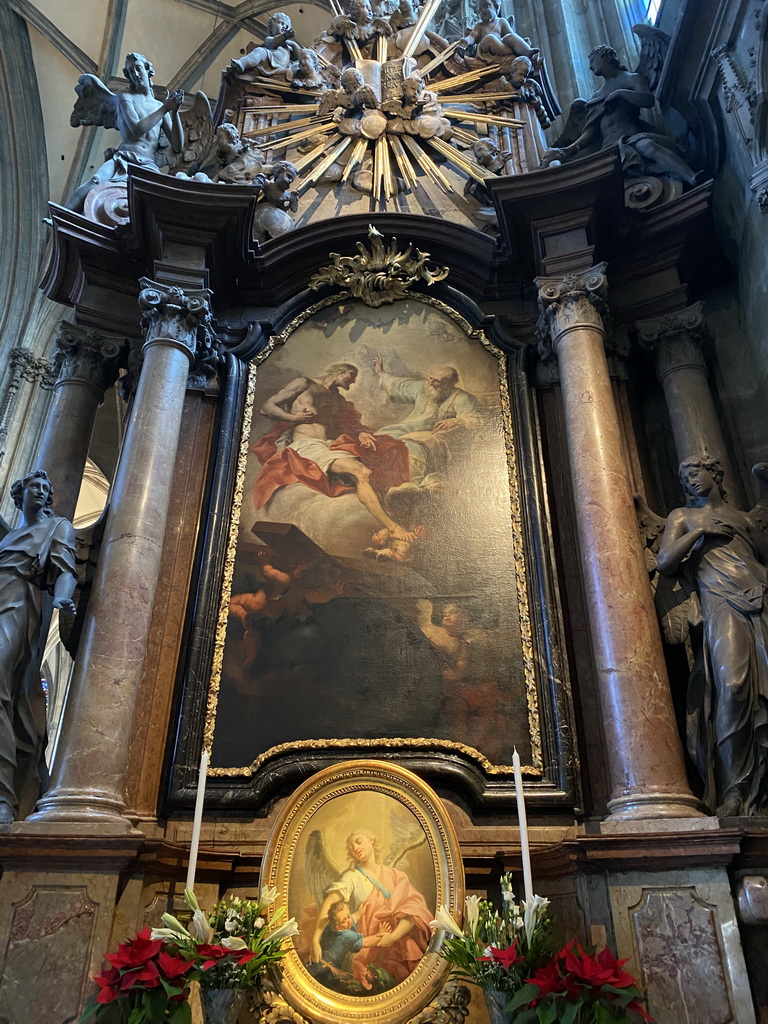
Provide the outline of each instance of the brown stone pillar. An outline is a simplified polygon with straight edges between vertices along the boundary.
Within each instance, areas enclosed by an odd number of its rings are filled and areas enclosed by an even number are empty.
[[[653,354],[657,376],[663,388],[670,418],[678,460],[706,453],[718,459],[725,472],[724,484],[730,495],[738,495],[739,489],[731,464],[710,387],[706,363],[701,345],[705,332],[701,301],[685,309],[657,318],[636,321],[636,327],[641,344]]]
[[[586,272],[537,279],[543,323],[558,359],[584,583],[591,628],[612,791],[609,820],[700,816],[699,806],[689,790],[673,710],[659,632],[639,536],[628,472],[622,453],[620,430],[604,347],[605,331],[602,314],[607,286],[604,263]]]
[[[55,395],[38,450],[35,465],[45,469],[52,481],[56,513],[71,519],[74,514],[97,411],[103,400],[106,389],[112,386],[117,378],[118,362],[124,343],[64,321],[59,328],[53,365],[58,377],[54,386]]]
[[[57,822],[95,825],[101,831],[129,831],[131,823],[124,816],[124,785],[134,716],[160,564],[187,379],[196,352],[199,332],[206,330],[208,289],[184,292],[142,278],[141,304],[145,331],[144,360],[112,492],[111,503],[61,736],[52,788],[40,799],[36,813],[24,824],[35,829]]]

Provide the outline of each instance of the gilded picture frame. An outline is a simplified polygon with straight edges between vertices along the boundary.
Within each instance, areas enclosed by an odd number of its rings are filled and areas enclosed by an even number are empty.
[[[398,1024],[409,1019],[436,996],[446,978],[448,966],[436,952],[443,933],[432,933],[429,924],[439,906],[446,905],[460,921],[464,900],[464,880],[460,848],[451,820],[436,794],[412,772],[388,761],[359,760],[341,763],[315,774],[294,793],[277,821],[267,845],[262,866],[262,885],[277,888],[277,904],[298,920],[300,930],[282,961],[280,991],[286,1002],[305,1018],[331,1024]]]

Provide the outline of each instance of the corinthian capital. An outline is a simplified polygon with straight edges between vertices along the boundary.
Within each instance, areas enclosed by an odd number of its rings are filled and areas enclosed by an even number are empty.
[[[605,271],[608,264],[600,263],[587,271],[579,273],[570,273],[555,277],[540,277],[535,280],[539,290],[538,297],[541,313],[538,324],[538,331],[543,355],[555,349],[560,338],[571,330],[588,327],[596,329],[605,334],[605,318],[609,312],[605,299],[608,287]]]
[[[637,321],[635,325],[640,343],[647,351],[653,354],[658,378],[662,380],[670,372],[686,368],[706,369],[706,362],[700,343],[708,336],[702,312],[702,303],[698,302],[682,310],[673,312],[660,317]]]
[[[123,340],[104,336],[94,331],[66,322],[61,322],[56,340],[56,350],[51,362],[52,370],[56,376],[55,389],[67,384],[80,384],[94,388],[101,398],[106,390],[113,385],[117,377],[121,356],[126,345]]]
[[[140,281],[142,289],[139,296],[139,302],[142,313],[142,327],[145,333],[144,349],[153,344],[167,344],[183,349],[193,362],[198,355],[199,348],[209,342],[211,333],[208,300],[211,294],[209,289],[190,289],[185,291],[176,286],[167,286],[143,277]]]

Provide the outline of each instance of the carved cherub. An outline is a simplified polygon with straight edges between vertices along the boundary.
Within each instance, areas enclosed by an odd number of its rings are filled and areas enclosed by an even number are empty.
[[[80,185],[67,200],[66,207],[81,213],[87,195],[95,186],[111,180],[126,178],[129,163],[159,169],[163,163],[162,152],[167,144],[163,136],[167,137],[174,152],[181,153],[184,145],[184,132],[178,112],[184,96],[182,89],[168,93],[163,101],[156,100],[152,90],[153,65],[142,54],[128,53],[123,72],[129,84],[127,89],[113,94],[96,75],[81,75],[75,90],[78,97],[69,122],[74,127],[97,125],[117,129],[122,138],[117,148],[106,150],[104,163],[89,180]]]
[[[365,84],[361,72],[354,67],[347,67],[341,75],[341,88],[328,93],[321,99],[318,112],[321,117],[333,113],[334,119],[337,123],[356,114],[362,113],[363,109],[377,109],[379,105],[378,100],[371,87]]]
[[[324,90],[332,88],[332,83],[324,73],[318,56],[312,48],[302,48],[299,52],[297,63],[288,70],[286,77],[293,89]]]
[[[382,109],[393,116],[387,127],[387,131],[393,134],[402,134],[417,135],[423,138],[436,137],[447,141],[453,136],[452,125],[445,115],[435,93],[426,89],[423,80],[417,71],[403,80],[401,97],[390,101],[382,105]]]
[[[589,54],[590,68],[594,75],[605,80],[586,102],[579,98],[572,103],[564,133],[542,157],[542,167],[567,160],[583,151],[596,151],[618,145],[622,161],[622,168],[627,178],[650,174],[661,174],[692,185],[698,183],[699,177],[676,151],[674,140],[641,118],[640,111],[655,106],[654,90],[658,82],[669,38],[658,30],[636,25],[634,30],[644,42],[639,63],[634,74],[622,65],[615,50],[607,45],[596,46]]]
[[[400,0],[399,5],[389,18],[389,24],[393,33],[389,41],[389,56],[400,56],[410,40],[411,30],[418,20],[418,7],[413,0]],[[441,51],[448,45],[447,40],[430,30],[425,30],[412,56],[418,56],[434,46]]]
[[[515,56],[526,56],[532,59],[538,56],[540,50],[531,46],[530,42],[518,34],[509,20],[500,16],[500,0],[480,0],[479,9],[480,20],[461,41],[459,53],[465,56],[476,56],[489,62],[495,57]]]
[[[225,122],[216,128],[216,159],[221,169],[214,174],[212,180],[232,184],[250,184],[264,171],[264,154],[253,142],[241,138],[235,125]]]
[[[298,192],[290,188],[298,176],[298,170],[294,164],[288,161],[283,160],[275,163],[271,170],[271,180],[263,173],[256,176],[252,182],[260,188],[260,201],[255,212],[253,226],[254,236],[259,242],[280,236],[294,229],[294,223],[287,211],[297,212],[298,208]]]
[[[226,72],[238,74],[254,71],[260,76],[269,77],[277,75],[285,75],[293,61],[298,60],[302,48],[295,42],[291,18],[283,12],[278,12],[271,15],[268,24],[268,34],[261,45],[255,46],[242,57],[231,61]]]
[[[388,20],[380,17],[375,18],[369,0],[354,0],[349,14],[341,14],[333,19],[328,30],[327,35],[336,40],[352,40],[362,47],[366,46],[375,36],[380,35],[390,36],[392,30]]]

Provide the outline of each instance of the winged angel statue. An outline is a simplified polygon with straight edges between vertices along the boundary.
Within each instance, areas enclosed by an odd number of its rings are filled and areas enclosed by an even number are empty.
[[[128,89],[114,93],[96,76],[89,74],[82,75],[75,88],[77,99],[70,120],[72,127],[95,126],[118,130],[122,139],[117,148],[105,150],[105,161],[95,174],[77,188],[67,200],[67,207],[77,212],[82,212],[88,192],[104,182],[126,179],[128,164],[160,169],[167,163],[172,171],[192,169],[196,171],[215,141],[209,103],[204,94],[198,93],[191,109],[182,113],[180,108],[184,97],[183,90],[170,91],[162,101],[155,99],[151,82],[154,72],[151,62],[142,54],[128,53],[123,71],[128,83]],[[184,120],[187,124],[187,148],[185,148]]]
[[[425,953],[431,938],[430,922],[433,916],[423,896],[408,877],[406,854],[426,842],[426,834],[416,821],[409,822],[394,810],[390,816],[389,829],[394,838],[388,854],[382,861],[380,837],[370,829],[360,828],[350,833],[346,839],[347,867],[340,872],[327,855],[323,833],[317,828],[308,836],[305,877],[315,905],[303,909],[297,947],[311,974],[325,987],[348,995],[367,996],[386,991],[403,981],[412,973]]]
[[[637,498],[639,520],[644,537],[657,610],[666,640],[672,644],[687,643],[690,671],[687,699],[687,740],[689,752],[705,783],[704,802],[722,817],[768,814],[768,463],[757,464],[752,470],[760,485],[760,499],[750,512],[739,511],[727,503],[721,464],[706,455],[683,460],[678,473],[688,503],[662,520]]]
[[[616,50],[607,45],[596,46],[589,54],[589,65],[593,75],[605,79],[588,100],[576,99],[571,106],[564,132],[542,158],[542,167],[567,160],[583,151],[592,152],[618,145],[625,177],[636,178],[646,175],[659,175],[691,185],[697,184],[703,175],[693,171],[676,149],[675,141],[660,128],[641,119],[641,110],[653,108],[656,102],[655,91],[660,79],[669,44],[669,36],[659,30],[647,25],[635,25],[633,31],[641,41],[641,53],[637,69],[632,73],[620,62]]]

